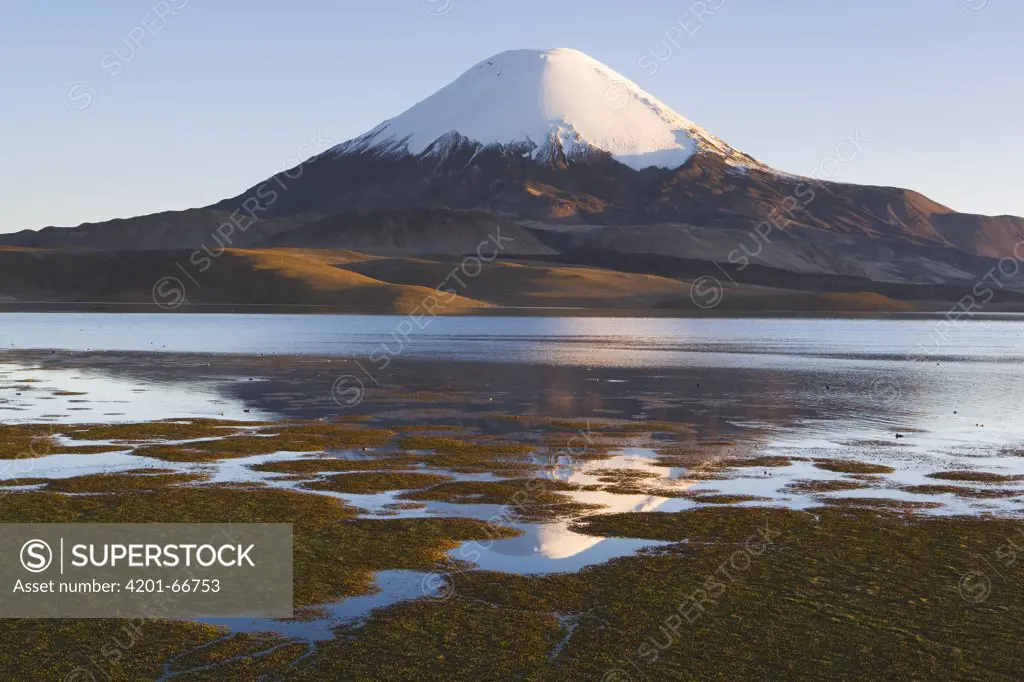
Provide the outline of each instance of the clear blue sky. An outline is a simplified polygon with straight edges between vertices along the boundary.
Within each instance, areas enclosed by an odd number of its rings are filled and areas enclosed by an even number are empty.
[[[413,0],[272,2],[264,0],[105,0],[101,2],[38,1],[6,4],[0,35],[0,79],[4,94],[0,111],[0,232],[85,222],[205,205],[234,194],[285,167],[302,145],[312,155],[311,137],[341,142],[404,110],[488,56],[510,48],[575,47],[603,61],[734,146],[780,169],[808,174],[856,131],[872,140],[840,174],[843,181],[911,187],[960,211],[1024,215],[1024,193],[1018,160],[1024,157],[1024,4],[1018,0],[870,0],[835,2],[812,0],[705,0],[710,13],[696,20],[690,0]],[[665,48],[664,36],[681,25],[678,47]],[[651,50],[666,60],[653,72]]]

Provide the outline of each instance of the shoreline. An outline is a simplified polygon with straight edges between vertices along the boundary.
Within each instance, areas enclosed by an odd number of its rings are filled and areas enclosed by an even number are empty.
[[[891,311],[766,309],[678,310],[553,307],[539,308],[510,306],[479,309],[456,309],[433,316],[443,318],[499,318],[518,317],[527,318],[550,317],[582,318],[719,319],[941,319],[949,317],[951,308]],[[38,303],[25,303],[0,302],[0,314],[128,314],[171,315],[253,315],[276,316],[303,315],[406,318],[412,313],[371,310],[354,310],[319,304],[207,304],[184,306],[175,310],[166,310],[152,304],[107,302],[80,304],[66,302]],[[990,306],[988,311],[962,314],[973,320],[998,320],[1024,314],[1024,306]]]
[[[982,418],[965,404],[955,419],[942,406],[915,418],[904,410],[934,403],[908,383],[905,404],[863,403],[863,387],[835,377],[735,367],[599,368],[402,359],[347,410],[350,386],[335,383],[353,362],[338,357],[181,354],[147,351],[14,351],[0,351],[0,360],[27,360],[0,380],[8,409],[39,405],[40,416],[65,413],[68,423],[36,419],[1,429],[8,476],[0,478],[0,519],[8,522],[293,523],[298,551],[293,560],[294,620],[146,620],[140,645],[115,660],[87,656],[114,641],[135,641],[116,620],[4,620],[0,629],[20,656],[0,661],[4,674],[19,680],[58,660],[61,675],[145,679],[172,674],[192,678],[373,679],[398,660],[406,678],[486,678],[499,668],[511,678],[621,680],[627,667],[650,679],[668,679],[696,666],[708,677],[764,678],[764,665],[781,670],[828,662],[841,680],[926,669],[971,679],[1007,679],[1021,661],[1011,638],[1020,628],[1021,593],[994,580],[1021,576],[1004,553],[1019,532],[1024,476],[991,437],[997,425],[967,435],[991,457],[942,452],[934,443],[955,444],[965,433],[937,429]],[[844,423],[853,428],[819,428],[823,419]],[[490,647],[492,635],[516,647]]]

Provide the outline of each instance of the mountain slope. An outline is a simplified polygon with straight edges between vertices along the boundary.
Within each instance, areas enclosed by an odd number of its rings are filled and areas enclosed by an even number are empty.
[[[345,249],[369,254],[390,255],[470,254],[480,251],[487,258],[500,251],[502,256],[523,255],[549,255],[556,252],[516,222],[479,211],[456,211],[444,209],[426,209],[411,211],[383,211],[329,216],[262,241],[261,245],[268,247],[288,247]]]
[[[55,228],[0,237],[0,244],[52,248],[133,249],[222,248],[215,232],[239,214],[257,218],[246,230],[233,230],[229,247],[344,248],[385,255],[459,255],[471,252],[493,223],[515,237],[517,255],[578,251],[661,255],[736,264],[739,258],[795,272],[857,276],[897,282],[971,280],[991,269],[994,259],[1024,253],[1024,218],[963,215],[910,190],[815,181],[775,171],[727,145],[610,68],[573,49],[507,51],[481,62],[444,88],[399,115],[289,171],[209,207],[63,229]],[[574,225],[589,230],[567,235],[558,232]]]
[[[198,208],[181,211],[169,211],[132,218],[107,221],[99,223],[86,223],[74,228],[47,227],[38,231],[26,230],[10,234],[0,234],[0,245],[18,246],[35,248],[134,249],[199,249],[204,243],[213,248],[220,247],[211,237],[219,226],[230,222],[233,209],[220,210],[207,208]],[[283,230],[293,229],[310,218],[291,216],[281,221],[261,220],[244,233],[236,230],[229,245],[243,246],[255,243],[272,236]]]
[[[481,269],[479,276],[463,278],[465,286],[455,297],[436,288],[464,263],[461,259],[382,258],[345,251],[284,249],[225,251],[206,272],[185,275],[175,264],[187,262],[188,251],[64,251],[0,247],[0,309],[18,311],[51,310],[158,310],[156,306],[181,311],[270,309],[275,312],[326,312],[416,314],[462,314],[501,307],[550,309],[568,307],[591,313],[602,310],[667,311],[701,310],[692,298],[690,280],[582,266],[566,266],[532,262],[494,262]],[[872,293],[813,293],[742,284],[731,288],[719,307],[729,310],[907,310],[915,305]]]
[[[0,248],[0,302],[15,302],[28,307],[15,309],[36,309],[33,305],[55,302],[142,304],[155,310],[155,301],[175,308],[182,294],[190,305],[230,305],[327,306],[341,312],[409,313],[436,294],[434,282],[423,285],[384,282],[343,267],[366,257],[346,252],[288,250],[226,250],[206,272],[184,274],[177,264],[188,262],[188,251],[70,251]],[[489,305],[465,296],[449,295],[441,313],[460,312]]]

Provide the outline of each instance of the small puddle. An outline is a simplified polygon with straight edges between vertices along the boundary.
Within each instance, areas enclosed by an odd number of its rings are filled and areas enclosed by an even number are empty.
[[[387,570],[376,573],[375,584],[378,591],[373,594],[350,597],[339,602],[319,605],[309,611],[318,615],[310,620],[240,619],[235,618],[219,619],[204,619],[199,622],[226,628],[232,633],[276,633],[286,637],[311,642],[327,641],[334,638],[334,630],[342,625],[358,626],[375,610],[421,598],[446,598],[450,596],[446,583],[438,578],[437,574],[406,570]]]
[[[568,522],[538,524],[505,524],[521,531],[522,535],[507,539],[469,541],[448,553],[453,560],[472,562],[477,569],[527,575],[538,575],[572,572],[621,557],[631,556],[644,549],[674,544],[669,542],[619,538],[605,538],[577,533],[569,529]]]

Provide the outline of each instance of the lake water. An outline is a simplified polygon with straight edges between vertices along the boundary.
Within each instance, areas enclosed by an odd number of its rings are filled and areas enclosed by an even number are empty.
[[[631,469],[652,473],[662,487],[709,493],[759,496],[752,504],[808,508],[832,497],[866,497],[939,504],[921,513],[1019,515],[1024,509],[1024,484],[1010,480],[999,484],[1006,496],[971,498],[945,492],[922,494],[912,488],[937,482],[929,473],[966,469],[1016,476],[1024,474],[1024,317],[976,320],[957,325],[938,319],[698,319],[453,317],[415,321],[399,316],[333,316],[82,314],[0,314],[0,421],[61,423],[116,422],[199,416],[249,420],[330,417],[361,412],[406,423],[488,423],[488,414],[539,414],[577,419],[673,420],[693,424],[701,439],[725,438],[752,445],[758,454],[794,458],[789,467],[741,469],[726,480],[699,480],[682,468],[662,466],[652,445],[622,448],[611,460],[591,461],[562,455],[537,474],[579,485],[574,501],[602,506],[602,511],[680,511],[701,506],[691,497],[612,493],[597,489],[599,469]],[[484,553],[462,546],[450,555],[485,569],[530,574],[571,571],[658,545],[653,542],[581,535],[565,521],[515,524],[522,536],[493,542]],[[410,598],[438,596],[435,575],[384,571],[379,595],[345,601],[322,620],[289,626],[310,640],[322,639],[339,623],[356,621],[374,608]],[[168,467],[167,463],[133,456],[128,451],[96,456],[50,456],[0,467],[0,479],[25,477],[62,478],[90,473]],[[845,478],[816,467],[812,460],[825,458],[884,464],[896,469],[861,489],[819,494],[794,488],[795,483]],[[304,455],[278,453],[225,462],[175,465],[178,470],[210,474],[212,482],[255,481],[281,488],[298,484],[253,471],[254,464]],[[495,517],[497,505],[432,503],[391,513],[403,517],[465,516],[484,520]],[[399,498],[399,491],[377,495],[330,494],[378,518]],[[348,411],[334,392],[339,376],[358,381],[366,397]],[[431,391],[431,413],[405,396]],[[235,624],[241,631],[269,627],[259,621]],[[457,475],[485,480],[489,474]]]
[[[820,422],[823,428],[804,428],[799,438],[830,442],[892,436],[893,429],[921,432],[912,443],[922,451],[967,453],[1017,447],[1024,438],[1024,315],[954,324],[940,319],[704,319],[445,317],[414,321],[402,316],[324,316],[173,314],[0,314],[0,349],[158,353],[163,359],[104,369],[99,359],[69,367],[51,362],[41,380],[70,391],[88,392],[93,402],[58,395],[43,405],[13,384],[0,385],[0,397],[11,420],[120,421],[186,416],[267,417],[303,402],[295,399],[272,402],[270,389],[237,385],[247,378],[191,356],[187,362],[166,354],[276,355],[350,358],[349,372],[368,389],[401,381],[423,390],[446,386],[489,390],[494,399],[536,400],[558,378],[562,393],[596,411],[615,409],[630,418],[652,418],[652,403],[663,400],[674,419],[699,420],[712,416],[723,422]],[[319,388],[322,370],[300,382],[309,399],[330,398],[330,388]],[[426,362],[443,363],[444,370],[401,379],[401,368]],[[24,366],[7,364],[7,380],[26,377]]]
[[[486,388],[499,400],[513,395],[528,402],[552,387],[530,376],[557,377],[563,393],[599,412],[618,408],[628,418],[653,418],[652,403],[663,399],[674,418],[699,421],[712,415],[721,422],[791,422],[805,425],[790,441],[823,446],[860,439],[889,438],[900,428],[917,434],[907,445],[922,454],[992,454],[1024,443],[1024,315],[955,323],[939,319],[710,319],[452,317],[413,319],[401,316],[156,314],[10,314],[0,314],[0,347],[11,350],[158,353],[162,361],[139,361],[104,371],[100,360],[79,362],[76,368],[53,362],[35,379],[50,387],[89,394],[89,400],[49,395],[47,404],[38,402],[39,392],[19,391],[17,383],[0,384],[0,399],[10,420],[123,421],[198,415],[258,419],[286,409],[264,398],[271,390],[239,385],[247,379],[192,355],[188,362],[167,354],[277,355],[351,358],[350,372],[368,389],[402,380],[401,367],[446,362],[444,373],[423,372],[414,388]],[[9,383],[28,376],[28,366],[9,363],[1,368]],[[301,388],[317,397],[330,398],[329,391],[314,386],[320,373],[302,379]],[[144,373],[159,365],[164,373],[159,379]]]
[[[697,364],[762,367],[824,366],[825,360],[852,366],[885,360],[921,359],[1020,364],[1024,353],[1024,314],[1007,314],[1001,318],[955,322],[938,319],[715,319],[504,317],[424,317],[343,315],[94,314],[0,313],[0,348],[197,353],[360,356],[383,355],[407,357],[619,367],[677,367]]]

